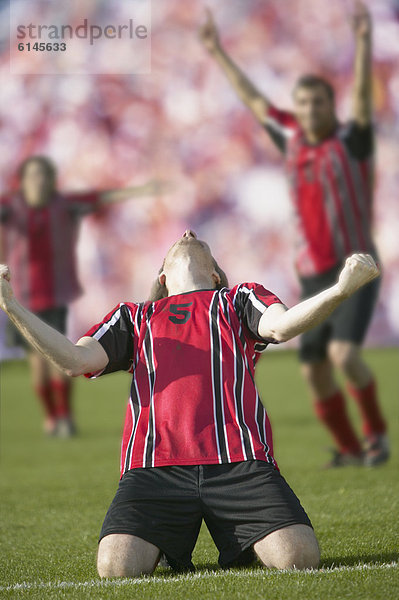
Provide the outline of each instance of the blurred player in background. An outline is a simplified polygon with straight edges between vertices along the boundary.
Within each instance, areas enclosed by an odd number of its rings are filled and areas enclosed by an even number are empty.
[[[104,206],[138,197],[160,193],[165,189],[165,184],[154,180],[141,186],[109,191],[66,194],[58,192],[56,185],[56,169],[52,162],[45,156],[32,156],[23,162],[19,169],[20,187],[19,191],[0,197],[0,261],[9,263],[13,272],[16,297],[42,319],[60,332],[65,333],[68,304],[80,295],[81,289],[77,276],[76,251],[78,229],[81,218],[98,210]],[[45,415],[44,430],[49,434],[67,437],[73,434],[75,429],[71,405],[71,380],[53,367],[39,354],[30,348],[10,322],[8,333],[10,344],[23,345],[28,351],[34,389],[42,404]]]
[[[335,280],[346,256],[354,252],[367,252],[377,257],[371,231],[373,174],[372,170],[373,148],[371,68],[371,18],[365,6],[358,2],[352,19],[356,47],[355,58],[352,120],[342,126],[336,118],[333,87],[322,77],[311,75],[300,76],[293,91],[294,114],[276,108],[248,79],[227,54],[221,45],[217,28],[210,11],[206,22],[200,30],[201,41],[222,69],[240,98],[267,131],[285,158],[295,215],[297,238],[296,266],[304,299],[327,287]],[[378,465],[389,458],[389,450],[385,422],[380,410],[374,376],[361,357],[361,346],[371,319],[378,293],[379,281],[375,280],[339,307],[328,320],[303,335],[300,344],[302,370],[312,394],[316,414],[330,432],[337,446],[329,466],[357,464]],[[334,367],[340,369],[348,382],[348,390],[358,404],[362,418],[365,441],[363,448],[348,417],[344,396],[334,377]]]

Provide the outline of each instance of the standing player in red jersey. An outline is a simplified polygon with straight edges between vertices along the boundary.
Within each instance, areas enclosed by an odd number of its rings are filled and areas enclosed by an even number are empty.
[[[296,266],[304,298],[324,289],[334,281],[346,256],[354,252],[367,252],[376,257],[371,230],[372,223],[373,145],[371,75],[371,19],[365,6],[358,1],[353,19],[356,48],[352,120],[343,125],[338,122],[334,102],[334,90],[324,78],[307,74],[298,80],[293,91],[294,114],[276,108],[255,87],[225,52],[220,43],[218,31],[210,13],[200,32],[202,42],[222,69],[240,98],[266,130],[284,156],[294,210],[297,235]],[[379,281],[374,281],[345,303],[325,322],[302,336],[299,347],[302,369],[312,395],[316,414],[330,432],[336,444],[333,461],[327,466],[340,466],[352,464],[378,465],[388,459],[389,451],[385,421],[380,410],[374,376],[361,355],[361,347],[371,319],[378,293]],[[334,377],[334,367],[342,371],[348,383],[348,391],[357,402],[362,418],[365,440],[364,451],[347,414],[345,399]]]
[[[68,304],[79,296],[81,290],[77,277],[77,268],[75,256],[79,223],[83,216],[94,212],[105,205],[159,192],[163,186],[154,181],[140,186],[111,191],[68,194],[59,193],[56,188],[56,169],[47,157],[33,156],[24,161],[19,170],[21,191],[0,197],[0,262],[8,262],[15,275],[14,286],[16,297],[41,318],[65,334]],[[70,401],[71,387],[70,379],[50,366],[39,353],[30,350],[29,354],[34,388],[45,410],[45,432],[65,437],[75,433]],[[14,327],[9,327],[9,342],[19,345],[24,341]]]
[[[271,343],[283,342],[321,323],[347,298],[380,274],[371,255],[356,254],[348,258],[335,285],[288,310],[274,294],[257,283],[243,283],[228,290],[226,277],[215,261],[207,244],[197,239],[193,232],[187,231],[168,251],[150,301],[142,303],[122,302],[75,344],[20,305],[13,296],[8,266],[0,265],[0,306],[30,343],[57,367],[69,375],[95,377],[123,369],[133,374],[121,449],[121,478],[118,490],[105,518],[100,536],[97,565],[100,577],[132,577],[155,570],[162,550],[173,569],[193,569],[191,557],[203,518],[220,553],[218,562],[224,567],[247,564],[254,560],[256,554],[265,566],[286,569],[316,568],[319,562],[319,547],[309,519],[296,496],[279,472],[274,459],[271,426],[255,384],[255,366],[260,353]]]

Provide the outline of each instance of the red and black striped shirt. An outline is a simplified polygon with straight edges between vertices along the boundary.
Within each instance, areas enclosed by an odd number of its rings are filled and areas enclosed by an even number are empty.
[[[326,271],[342,262],[344,258],[354,252],[375,252],[371,232],[372,206],[372,176],[373,134],[371,126],[362,128],[352,122],[342,125],[338,124],[333,133],[319,144],[313,145],[308,144],[295,118],[291,113],[270,107],[265,119],[265,126],[277,146],[285,155],[291,195],[295,213],[296,233],[296,267],[302,277],[312,276]]]
[[[226,463],[257,459],[274,464],[271,427],[255,384],[255,366],[260,352],[264,351],[268,342],[258,336],[258,327],[261,316],[270,304],[281,302],[278,298],[257,283],[243,283],[230,290],[201,290],[176,295],[151,303],[121,303],[86,334],[98,340],[110,358],[107,366],[101,373],[87,373],[86,377],[95,377],[120,370],[129,371],[132,375],[131,391],[127,409],[121,449],[121,475],[132,468],[183,465]]]
[[[0,225],[6,258],[12,274],[14,291],[18,300],[31,310],[36,312],[58,307],[65,306],[79,295],[81,290],[77,276],[76,253],[77,236],[81,216],[94,211],[98,207],[99,195],[95,191],[83,194],[55,194],[46,205],[36,208],[30,207],[19,193],[0,198]]]

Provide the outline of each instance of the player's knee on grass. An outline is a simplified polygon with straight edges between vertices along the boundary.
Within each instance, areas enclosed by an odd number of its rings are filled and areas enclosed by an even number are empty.
[[[254,544],[254,550],[261,561],[267,568],[276,568],[281,570],[290,569],[309,569],[318,567],[320,559],[320,551],[316,537],[312,528],[306,525],[299,524],[286,527],[276,531],[268,535]]]
[[[121,577],[137,577],[144,574],[151,574],[154,570],[159,560],[160,552],[158,548],[152,544],[142,539],[132,535],[122,534],[114,534],[103,537],[99,544],[97,560],[97,567],[98,573],[101,578]]]

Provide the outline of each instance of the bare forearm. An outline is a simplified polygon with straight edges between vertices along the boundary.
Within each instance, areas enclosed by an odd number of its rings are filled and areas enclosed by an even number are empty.
[[[85,348],[79,347],[75,345],[63,335],[42,321],[36,316],[19,304],[16,300],[12,300],[8,305],[5,311],[11,320],[30,344],[47,359],[58,368],[68,375],[73,376],[77,375],[85,371]]]
[[[361,125],[366,125],[370,122],[372,114],[372,48],[371,35],[361,37],[356,40],[355,62],[354,69],[354,75],[353,108],[355,120]]]
[[[122,202],[131,199],[144,196],[148,193],[148,189],[147,184],[144,185],[106,191],[102,192],[100,195],[101,204],[112,204]]]
[[[274,321],[271,326],[267,323],[267,315],[263,327],[261,319],[259,334],[263,337],[271,337],[279,342],[284,342],[299,335],[317,325],[328,317],[334,310],[346,297],[339,291],[338,284],[334,286],[312,297],[301,302],[280,315]]]
[[[310,329],[325,320],[344,300],[352,295],[359,289],[380,275],[380,271],[372,255],[356,253],[346,259],[344,266],[340,273],[336,284],[324,291],[312,297],[307,299],[288,310],[282,304],[273,304],[265,310],[260,320],[258,332],[263,339],[272,339],[278,342],[286,341]]]
[[[174,188],[173,183],[167,180],[156,178],[148,180],[145,184],[120,189],[105,191],[101,193],[100,198],[101,204],[111,204],[121,202],[135,198],[139,198],[147,196],[155,196],[171,192]]]
[[[267,100],[245,74],[234,62],[221,46],[219,45],[211,54],[227,77],[232,86],[243,103],[247,105],[254,114],[259,120],[263,120],[269,104]]]

